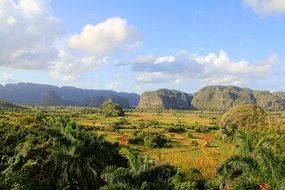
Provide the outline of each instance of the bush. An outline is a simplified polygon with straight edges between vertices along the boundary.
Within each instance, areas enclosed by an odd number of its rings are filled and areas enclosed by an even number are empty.
[[[251,131],[258,130],[265,128],[267,124],[267,115],[265,111],[259,107],[258,106],[249,104],[245,104],[231,109],[222,116],[220,123],[220,127],[224,135],[229,136],[233,136],[234,133],[238,130],[247,132]]]
[[[184,133],[186,130],[184,128],[180,127],[171,127],[164,129],[168,132],[173,133]]]
[[[191,141],[190,146],[196,147],[194,146],[199,146],[199,143],[196,141]]]
[[[193,138],[194,137],[192,133],[190,132],[188,132],[187,135],[188,138]]]
[[[133,134],[133,138],[130,138],[128,141],[130,144],[143,145],[146,147],[151,148],[157,148],[170,147],[172,142],[163,135],[157,133],[151,132],[139,132]]]
[[[137,123],[137,127],[135,128],[159,128],[161,124],[160,122],[154,120],[148,121],[141,120]]]
[[[118,105],[108,101],[108,102],[103,103],[100,108],[101,113],[106,117],[121,117],[125,115],[125,114],[122,108]]]

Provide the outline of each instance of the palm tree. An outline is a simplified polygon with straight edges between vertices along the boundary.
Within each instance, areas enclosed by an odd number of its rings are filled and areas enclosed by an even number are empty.
[[[271,141],[270,137],[257,138],[251,134],[247,134],[243,132],[239,132],[237,136],[238,148],[238,154],[231,157],[227,160],[218,168],[217,172],[219,176],[221,176],[222,183],[221,184],[221,189],[226,189],[230,188],[237,189],[260,189],[259,185],[265,183],[266,183],[273,187],[279,186],[281,181],[285,179],[285,175],[284,154],[283,158],[273,153]]]
[[[115,163],[115,159],[117,159],[117,166],[120,166],[120,160],[122,160],[118,152],[114,151],[114,146],[110,143],[106,142],[103,137],[97,135],[91,132],[86,131],[81,129],[73,123],[66,126],[62,131],[65,137],[69,140],[70,144],[64,147],[60,145],[59,151],[55,152],[57,163],[61,172],[61,177],[64,183],[60,183],[66,186],[64,187],[60,187],[69,189],[69,185],[70,186],[75,189],[81,189],[85,190],[92,189],[96,189],[103,185],[99,174],[107,165]]]
[[[106,167],[101,176],[102,179],[107,182],[107,188],[110,189],[115,190],[121,189],[119,190],[128,189],[128,190],[135,189],[151,189],[155,190],[164,189],[166,190],[171,189],[174,187],[170,180],[177,172],[175,167],[171,166],[161,166],[153,167],[153,161],[148,155],[145,159],[141,158],[135,150],[131,149],[121,148],[120,152],[123,156],[127,158],[129,167],[127,168],[110,166]]]
[[[133,185],[131,184],[135,184],[139,181],[134,180],[137,178],[143,173],[148,171],[153,163],[153,160],[148,156],[144,159],[140,158],[138,154],[135,150],[123,148],[119,151],[121,155],[123,155],[128,161],[128,168],[117,167],[111,166],[107,166],[103,172],[101,176],[101,178],[107,182],[108,183],[108,187],[111,188],[109,184],[115,185],[113,184],[125,185],[129,184],[130,188]]]
[[[136,152],[132,149],[131,149],[124,148],[120,149],[119,153],[128,159],[128,163],[130,170],[130,171],[133,176],[137,176],[144,172],[148,170],[153,163],[153,160],[148,156],[147,155],[145,159],[140,158],[137,152]]]

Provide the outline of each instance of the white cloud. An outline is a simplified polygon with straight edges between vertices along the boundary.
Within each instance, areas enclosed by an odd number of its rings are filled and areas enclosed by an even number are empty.
[[[135,37],[140,35],[136,33],[136,29],[132,26],[127,25],[127,20],[120,18],[112,18],[103,23],[94,26],[92,25],[86,25],[83,30],[81,34],[74,35],[69,39],[68,44],[66,44],[63,42],[57,44],[57,49],[61,50],[49,68],[51,75],[57,78],[61,79],[65,81],[71,80],[75,80],[78,75],[91,71],[105,65],[109,63],[108,56],[117,51],[122,50],[125,48],[130,50],[132,45],[133,48],[135,46],[130,43],[140,43],[140,41],[134,41]],[[113,89],[117,87],[118,83],[112,83],[108,85],[107,84],[106,88]],[[74,51],[76,49],[80,49],[84,51],[79,57]],[[66,45],[70,45],[71,50],[67,48]]]
[[[119,82],[112,82],[108,84],[105,86],[106,91],[107,90],[114,90],[118,89],[118,87],[123,83]]]
[[[137,73],[135,80],[142,83],[160,83],[172,81],[174,84],[178,84],[188,80],[195,80],[200,82],[205,85],[212,84],[235,85],[245,85],[252,81],[272,76],[272,65],[278,62],[278,57],[274,54],[263,60],[253,61],[245,60],[235,61],[231,60],[225,51],[221,50],[218,54],[214,53],[210,53],[206,55],[191,54],[186,51],[181,51],[174,55],[165,56],[156,58],[152,56],[141,56],[132,63],[132,70]],[[142,60],[146,60],[143,64]]]
[[[175,58],[172,56],[164,56],[166,57],[161,57],[157,59],[156,60],[154,63],[154,64],[165,63],[170,63],[175,61]]]
[[[0,53],[0,66],[28,69],[40,69],[47,68],[51,61],[56,57],[57,51],[54,45],[55,40],[63,34],[63,29],[62,24],[51,14],[50,0],[21,0],[17,1],[9,0],[1,0],[0,3]]]
[[[0,76],[0,83],[5,84],[9,82],[12,82],[13,80],[13,75],[10,74],[6,72],[3,72]]]
[[[0,67],[6,67],[18,69],[34,70],[37,69],[48,70],[52,76],[64,80],[74,80],[79,75],[83,73],[88,72],[108,63],[107,57],[115,52],[127,50],[131,50],[139,46],[142,42],[142,37],[137,28],[128,24],[126,19],[117,17],[109,19],[96,25],[86,25],[83,29],[81,34],[74,34],[69,38],[65,32],[63,23],[52,14],[51,0],[0,0]],[[84,52],[79,54],[74,50],[83,50]],[[66,48],[69,44],[71,49]]]
[[[77,75],[93,70],[107,64],[108,62],[108,57],[98,58],[94,56],[89,56],[75,57],[71,52],[62,50],[59,54],[57,58],[49,68],[49,70],[50,74],[56,78],[58,78],[64,80],[64,81],[75,80]]]
[[[151,73],[147,72],[143,72],[139,73],[136,77],[136,81],[143,83],[161,83],[165,82],[169,80],[169,77],[166,76],[165,73],[161,72],[155,72]]]
[[[210,73],[214,71],[215,73],[220,74],[226,73],[227,74],[241,76],[247,76],[253,78],[261,78],[270,75],[271,73],[272,64],[274,64],[278,62],[278,60],[277,55],[274,54],[268,57],[267,59],[258,61],[246,61],[248,60],[233,61],[228,57],[227,53],[222,50],[221,50],[219,54],[220,55],[217,55],[213,53],[211,53],[205,56],[193,55],[193,59],[197,61],[198,63],[203,64],[205,65],[205,69],[209,71],[206,72]]]
[[[283,0],[243,0],[244,3],[252,9],[258,14],[263,15],[269,15],[280,14],[285,13],[285,1]]]
[[[96,25],[85,25],[82,30],[81,34],[75,34],[71,36],[68,42],[71,49],[83,51],[91,54],[98,55],[104,55],[120,51],[132,50],[136,48],[142,44],[142,37],[137,28],[128,24],[126,19],[118,17],[114,17]]]
[[[14,17],[10,16],[11,17],[8,17],[6,21],[8,25],[13,26],[15,25],[17,21],[16,20]]]

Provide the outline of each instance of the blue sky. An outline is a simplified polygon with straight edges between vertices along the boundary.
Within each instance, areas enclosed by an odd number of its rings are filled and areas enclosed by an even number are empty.
[[[0,75],[0,83],[30,82],[98,89],[111,89],[119,91],[136,92],[140,93],[146,90],[152,90],[160,88],[168,88],[182,90],[188,92],[194,92],[203,86],[210,85],[234,85],[256,89],[277,90],[285,90],[285,37],[285,2],[281,0],[235,0],[231,1],[223,0],[210,1],[192,0],[170,1],[106,0],[102,1],[88,0],[81,1],[71,0],[50,1],[46,0],[0,0]]]

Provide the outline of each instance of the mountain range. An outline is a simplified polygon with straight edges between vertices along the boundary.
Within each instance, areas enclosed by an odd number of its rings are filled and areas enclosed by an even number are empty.
[[[102,90],[84,89],[73,87],[66,86],[60,87],[55,86],[51,85],[40,84],[30,83],[19,83],[17,84],[12,84],[0,85],[0,99],[17,104],[26,105],[49,105],[47,104],[54,105],[85,105],[88,99],[100,96],[107,98],[111,96],[118,96],[124,98],[124,101],[127,100],[129,105],[123,107],[136,107],[139,101],[140,95],[133,93],[117,92],[110,90]]]
[[[0,85],[0,100],[2,100],[16,104],[27,105],[59,105],[64,106],[71,105],[80,106],[99,107],[103,102],[110,101],[118,104],[124,108],[154,109],[194,109],[201,110],[222,111],[241,104],[255,104],[267,110],[276,111],[280,111],[285,110],[285,92],[273,92],[257,90],[252,90],[248,88],[242,88],[234,86],[208,86],[201,88],[198,92],[191,94],[175,90],[161,89],[154,91],[149,91],[145,92],[141,95],[134,93],[118,92],[110,90],[103,90],[83,89],[69,86],[59,87],[51,85],[28,83],[20,83],[16,84],[12,84]]]
[[[142,109],[188,109],[206,110],[213,111],[224,111],[230,108],[243,104],[253,104],[257,105],[266,110],[275,111],[281,111],[285,110],[285,92],[280,92],[272,93],[268,91],[252,90],[248,88],[242,88],[234,86],[206,86],[201,89],[197,92],[192,95],[184,92],[180,92],[175,90],[161,89],[153,91],[144,92],[141,97],[137,108]]]

